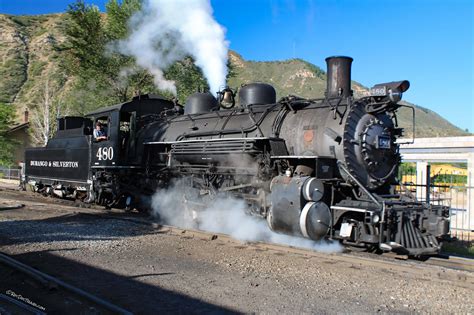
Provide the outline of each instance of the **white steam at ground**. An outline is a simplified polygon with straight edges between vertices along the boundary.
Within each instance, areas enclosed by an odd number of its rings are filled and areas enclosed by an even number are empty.
[[[265,220],[246,213],[246,205],[244,201],[226,196],[218,197],[207,203],[205,206],[192,204],[196,212],[190,211],[187,203],[182,201],[187,193],[179,182],[169,188],[157,191],[152,199],[153,214],[158,217],[164,223],[182,228],[190,228],[229,235],[234,238],[242,241],[251,242],[260,241],[311,249],[320,252],[342,252],[342,246],[337,242],[330,242],[325,240],[317,242],[307,239],[286,235],[276,233],[270,230]]]
[[[166,80],[163,71],[176,61],[180,60],[189,54],[193,57],[197,66],[201,69],[209,84],[211,92],[216,93],[221,87],[225,86],[227,71],[228,48],[229,44],[225,39],[225,29],[214,20],[212,7],[209,0],[144,0],[141,11],[132,16],[129,26],[131,31],[129,38],[118,43],[118,47],[121,52],[134,57],[138,65],[148,70],[154,77],[155,85],[160,89],[169,91],[176,95],[176,89],[174,81]]]

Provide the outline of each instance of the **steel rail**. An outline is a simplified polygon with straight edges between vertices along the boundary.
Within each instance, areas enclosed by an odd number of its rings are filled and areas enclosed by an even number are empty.
[[[91,294],[81,289],[64,282],[61,280],[44,273],[18,261],[0,252],[0,262],[8,266],[24,273],[50,288],[52,284],[63,288],[73,293],[83,297],[115,313],[120,314],[129,315],[134,314],[105,300]]]

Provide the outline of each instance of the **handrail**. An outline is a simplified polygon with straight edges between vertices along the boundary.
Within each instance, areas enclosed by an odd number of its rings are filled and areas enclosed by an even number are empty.
[[[382,206],[378,200],[355,178],[347,169],[342,162],[343,161],[338,160],[337,163],[346,174],[363,190],[376,205],[382,209]]]

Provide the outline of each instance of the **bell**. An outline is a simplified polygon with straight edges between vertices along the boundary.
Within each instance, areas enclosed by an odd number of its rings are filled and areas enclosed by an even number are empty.
[[[230,90],[229,86],[218,92],[220,106],[225,109],[229,109],[234,107],[235,105],[235,93],[231,88]]]
[[[223,102],[226,103],[233,103],[233,93],[231,91],[227,90],[224,93],[223,98]]]

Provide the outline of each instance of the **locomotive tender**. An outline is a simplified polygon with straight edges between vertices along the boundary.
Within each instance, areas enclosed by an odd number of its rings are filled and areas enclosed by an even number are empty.
[[[234,94],[229,88],[218,94],[220,102],[209,93],[195,93],[188,98],[184,109],[172,101],[153,95],[143,95],[125,103],[101,109],[82,117],[61,117],[56,136],[43,148],[26,149],[24,183],[42,193],[81,199],[109,207],[144,207],[139,203],[159,189],[166,189],[176,179],[182,179],[183,197],[195,202],[222,193],[245,199],[250,213],[265,218],[273,231],[317,240],[331,238],[356,247],[402,253],[415,256],[437,254],[440,249],[439,240],[449,234],[449,212],[446,207],[429,205],[407,197],[393,194],[400,157],[396,141],[403,131],[397,125],[396,114],[402,95],[409,87],[408,80],[375,85],[366,96],[356,99],[351,89],[351,57],[328,57],[327,62],[327,92],[323,99],[305,99],[288,95],[277,102],[274,87],[263,83],[254,83],[243,86],[239,92],[239,105],[235,106]],[[107,141],[95,142],[92,136],[92,127],[97,120],[107,127]]]

